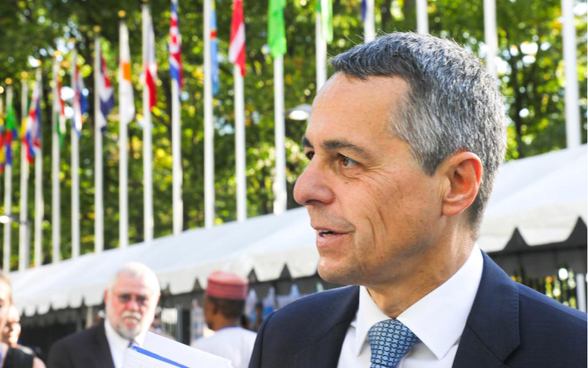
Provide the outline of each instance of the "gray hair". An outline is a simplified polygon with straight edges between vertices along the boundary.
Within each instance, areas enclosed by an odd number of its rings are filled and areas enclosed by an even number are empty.
[[[159,282],[156,275],[150,268],[143,264],[138,262],[130,262],[123,265],[109,280],[107,287],[111,293],[119,275],[124,274],[137,278],[143,279],[145,283],[154,293],[154,295],[160,295],[160,287]]]
[[[484,171],[478,195],[469,210],[469,218],[475,238],[487,202],[490,195],[495,175],[503,161],[506,149],[506,119],[503,100],[497,88],[497,83],[473,54],[452,41],[431,36],[412,33],[395,33],[382,36],[371,42],[357,46],[331,59],[330,63],[336,72],[365,81],[371,76],[400,77],[410,85],[405,102],[392,107],[390,127],[392,133],[408,144],[414,157],[428,175],[433,175],[441,162],[461,150],[465,150],[476,154],[481,159]]]

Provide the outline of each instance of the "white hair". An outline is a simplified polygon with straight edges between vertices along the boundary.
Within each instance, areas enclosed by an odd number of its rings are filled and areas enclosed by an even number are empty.
[[[156,275],[150,268],[143,264],[138,262],[130,262],[123,265],[110,279],[107,285],[107,289],[112,293],[113,288],[116,283],[118,276],[122,274],[125,274],[133,277],[142,279],[149,288],[153,291],[154,295],[160,295],[160,287],[159,282]]]

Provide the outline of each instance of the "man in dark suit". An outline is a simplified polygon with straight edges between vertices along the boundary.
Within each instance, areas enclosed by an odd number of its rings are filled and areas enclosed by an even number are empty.
[[[127,348],[134,343],[141,345],[154,317],[156,308],[160,295],[159,283],[154,273],[145,265],[138,263],[127,263],[111,279],[105,293],[106,319],[95,326],[57,341],[51,347],[48,358],[48,368],[121,368],[123,364],[124,354]]]
[[[476,242],[479,225],[497,171],[505,156],[507,123],[502,100],[495,81],[476,57],[451,41],[412,33],[393,33],[356,47],[330,61],[335,73],[316,96],[303,142],[310,163],[295,185],[295,200],[306,206],[316,233],[319,256],[318,273],[325,281],[352,286],[308,296],[270,315],[259,331],[250,367],[426,368],[433,367],[483,368],[488,367],[586,367],[586,315],[561,305],[513,281],[480,250]]]

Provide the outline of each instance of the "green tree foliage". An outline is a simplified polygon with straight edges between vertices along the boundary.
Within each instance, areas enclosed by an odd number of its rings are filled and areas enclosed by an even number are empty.
[[[124,10],[129,31],[137,120],[129,125],[129,166],[130,242],[134,243],[143,241],[142,143],[141,110],[141,0],[8,0],[0,2],[0,79],[13,78],[16,112],[20,111],[21,72],[33,73],[30,59],[41,60],[44,77],[44,124],[49,127],[51,99],[51,63],[54,50],[63,49],[64,85],[70,85],[67,67],[71,48],[76,47],[85,64],[82,70],[92,103],[94,88],[92,71],[94,28],[98,24],[111,77],[115,83],[118,60],[118,10]],[[561,27],[561,2],[557,0],[511,0],[496,2],[500,52],[499,75],[510,118],[508,159],[529,156],[565,146],[565,129]],[[272,213],[274,160],[273,66],[267,43],[267,1],[244,1],[247,42],[247,74],[245,82],[248,217]],[[182,97],[182,148],[184,229],[200,227],[204,224],[203,109],[203,0],[180,0],[180,24],[185,85]],[[167,236],[172,232],[171,92],[167,56],[170,5],[168,0],[151,0],[159,73],[157,105],[153,112],[153,162],[155,237]],[[221,90],[215,99],[215,165],[216,223],[232,221],[236,219],[234,116],[232,65],[227,61],[232,7],[231,0],[216,0],[220,61]],[[316,92],[315,75],[314,0],[294,0],[287,3],[285,17],[288,48],[284,58],[285,106],[289,108],[302,104],[311,104]],[[460,2],[449,0],[429,1],[429,27],[432,34],[453,38],[484,58],[483,0]],[[104,141],[105,248],[118,247],[119,232],[118,221],[119,176],[118,107],[111,114]],[[94,230],[94,122],[92,105],[83,128],[80,146],[81,253],[93,252]],[[360,16],[360,0],[335,0],[333,12],[334,38],[328,49],[329,55],[335,55],[362,41],[363,26]],[[415,0],[376,0],[376,28],[382,32],[416,30]],[[71,257],[71,214],[70,125],[68,121],[68,135],[61,153],[61,258]],[[303,123],[286,120],[288,208],[296,207],[291,194],[295,180],[304,168],[305,160],[299,142],[305,128]],[[43,252],[44,263],[51,261],[51,129],[44,128],[44,189],[45,198]],[[586,11],[577,17],[582,136],[586,142]],[[17,143],[13,171],[13,213],[18,213],[20,149]],[[13,224],[12,267],[17,265],[18,237]],[[33,218],[33,177],[31,173],[28,215]]]

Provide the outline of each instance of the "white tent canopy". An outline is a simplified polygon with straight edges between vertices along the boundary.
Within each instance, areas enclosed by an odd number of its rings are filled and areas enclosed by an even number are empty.
[[[496,180],[494,189],[486,210],[480,232],[479,245],[487,252],[499,251],[503,249],[517,227],[526,243],[530,246],[564,241],[569,237],[579,217],[586,223],[587,205],[587,171],[588,167],[587,146],[583,145],[577,148],[560,150],[541,155],[510,162],[502,167]]]
[[[15,303],[28,316],[47,313],[50,309],[75,308],[100,304],[109,278],[122,264],[132,261],[142,262],[152,268],[159,278],[162,289],[168,289],[171,294],[180,294],[192,291],[197,283],[205,289],[207,275],[217,269],[230,270],[246,278],[253,270],[260,282],[278,279],[285,266],[293,278],[315,275],[318,257],[314,244],[315,238],[306,210],[300,207],[278,216],[272,215],[261,216],[239,223],[229,223],[209,229],[189,230],[179,235],[160,238],[148,244],[139,244],[123,249],[108,250],[100,254],[86,254],[75,260],[68,260],[20,272],[11,273]],[[587,195],[587,150],[585,145],[579,148],[554,152],[508,163],[501,170],[497,178],[493,195],[489,203],[481,230],[479,243],[485,251],[502,250],[517,226],[528,244],[533,245],[562,241],[570,235],[578,218],[586,219]]]

